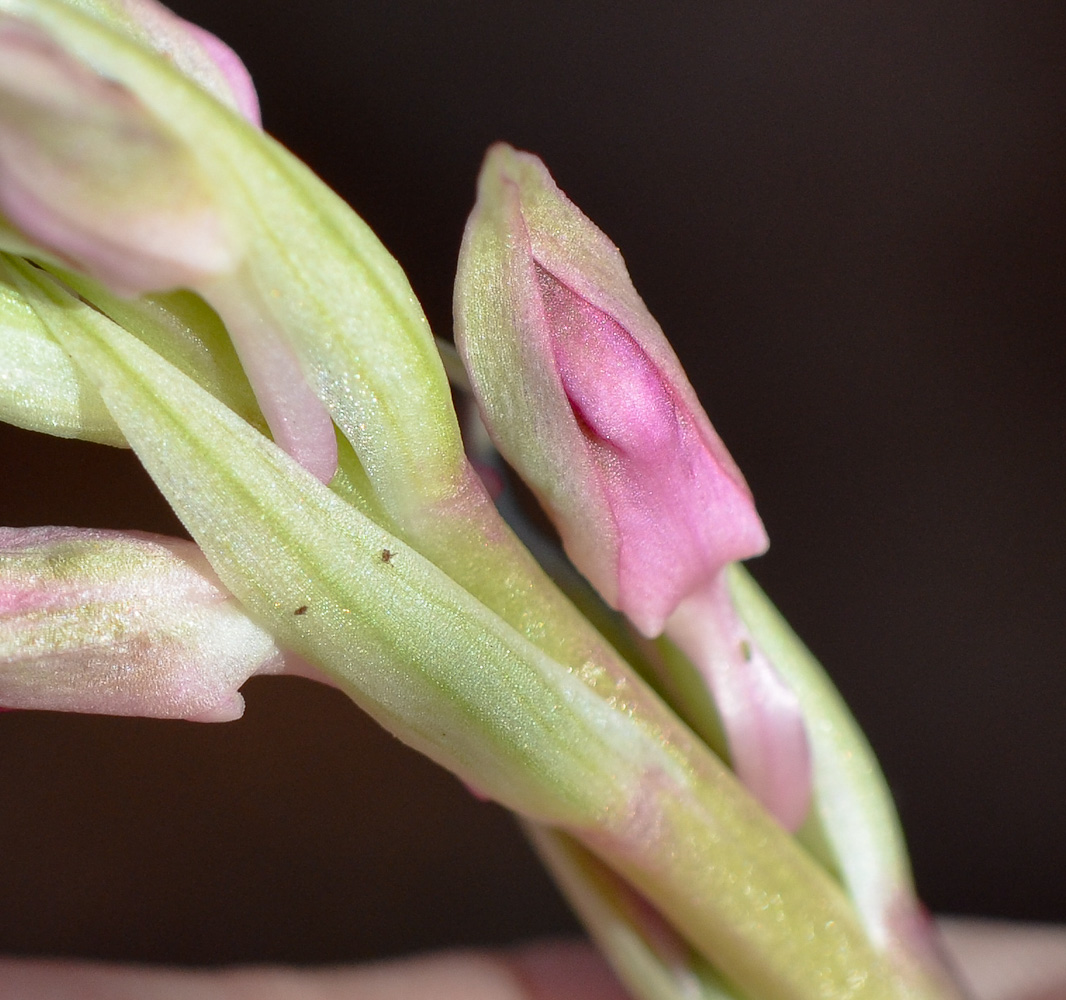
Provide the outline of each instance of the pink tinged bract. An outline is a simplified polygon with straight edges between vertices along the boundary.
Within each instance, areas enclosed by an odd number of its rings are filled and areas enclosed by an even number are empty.
[[[244,703],[238,688],[253,674],[281,672],[285,663],[271,636],[250,620],[235,599],[222,586],[198,548],[190,542],[147,534],[48,527],[19,529],[0,527],[0,704],[6,707],[189,719],[195,721],[228,721],[241,717]]]
[[[689,655],[715,697],[736,771],[756,797],[789,829],[798,826],[807,810],[811,789],[809,749],[797,699],[739,623],[721,573],[727,564],[764,552],[768,541],[744,479],[710,423],[665,336],[636,293],[617,247],[563,195],[538,158],[498,144],[489,151],[479,182],[479,199],[466,230],[456,289],[456,339],[489,431],[503,454],[541,500],[560,533],[568,555],[609,604],[623,612],[647,638],[666,632]]]
[[[298,359],[282,328],[274,321],[266,299],[243,268],[236,273],[214,282],[204,282],[197,289],[216,311],[224,322],[275,441],[281,448],[321,481],[328,484],[336,472],[338,460],[336,435],[330,414],[303,373]]]

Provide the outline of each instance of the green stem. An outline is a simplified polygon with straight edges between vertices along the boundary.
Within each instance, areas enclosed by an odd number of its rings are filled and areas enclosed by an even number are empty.
[[[702,956],[690,946],[662,916],[626,882],[571,838],[552,829],[527,822],[523,826],[528,838],[590,933],[621,979],[638,1000],[740,1000],[739,995],[730,988]]]

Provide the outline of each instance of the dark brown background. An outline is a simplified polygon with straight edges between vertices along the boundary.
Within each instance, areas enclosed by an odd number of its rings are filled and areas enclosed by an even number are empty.
[[[448,331],[454,257],[483,147],[500,137],[542,154],[565,190],[622,246],[639,289],[674,341],[718,427],[748,477],[774,542],[754,571],[831,671],[878,749],[903,811],[923,895],[936,910],[1066,920],[1061,850],[1066,831],[1066,691],[1063,379],[1066,27],[1062,3],[925,0],[855,3],[420,2],[183,1],[178,10],[216,30],[244,54],[259,83],[267,125],[350,199],[406,267],[437,331]],[[509,821],[371,727],[338,695],[294,680],[252,683],[245,721],[216,727],[27,714],[0,717],[0,950],[194,961],[346,959],[446,944],[501,941],[571,926]],[[69,523],[176,530],[128,454],[4,432],[0,523]]]

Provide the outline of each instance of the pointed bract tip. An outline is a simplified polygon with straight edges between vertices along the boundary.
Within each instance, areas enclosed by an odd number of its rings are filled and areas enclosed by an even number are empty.
[[[211,32],[177,15],[156,0],[116,0],[135,36],[156,51],[170,59],[179,70],[221,101],[233,108],[254,125],[261,126],[261,117],[257,93],[247,68],[233,49]]]

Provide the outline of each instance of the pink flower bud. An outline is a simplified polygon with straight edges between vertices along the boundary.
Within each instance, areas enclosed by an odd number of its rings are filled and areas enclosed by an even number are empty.
[[[284,332],[273,319],[247,269],[251,227],[228,204],[242,192],[227,191],[208,170],[187,134],[179,136],[162,114],[150,110],[131,89],[86,65],[34,24],[0,14],[0,212],[22,232],[16,251],[24,253],[24,241],[125,297],[189,287],[206,297],[225,321],[276,442],[327,483],[336,471],[336,440],[331,418],[307,379]],[[112,0],[123,12],[115,16],[127,29],[168,56],[193,79],[246,105],[255,95],[239,60],[221,43],[148,0]],[[185,82],[171,79],[178,114]],[[228,115],[211,122],[222,131],[233,127]]]
[[[208,187],[189,152],[126,88],[101,76],[74,59],[38,28],[7,16],[0,16],[0,209],[27,236],[49,252],[125,295],[192,285],[202,278],[231,270],[238,261]]]
[[[221,585],[198,548],[190,542],[151,535],[48,527],[19,529],[0,528],[0,705],[7,707],[217,721],[238,719],[244,711],[239,688],[251,674],[280,672],[283,660],[270,635],[254,624]]]
[[[456,293],[456,339],[490,431],[499,448],[541,500],[560,532],[568,555],[611,605],[625,613],[645,636],[658,635],[679,602],[711,581],[725,564],[763,552],[768,543],[745,481],[707,418],[664,335],[636,293],[617,248],[560,192],[539,159],[499,144],[490,150],[480,177],[478,202],[466,229]]]

